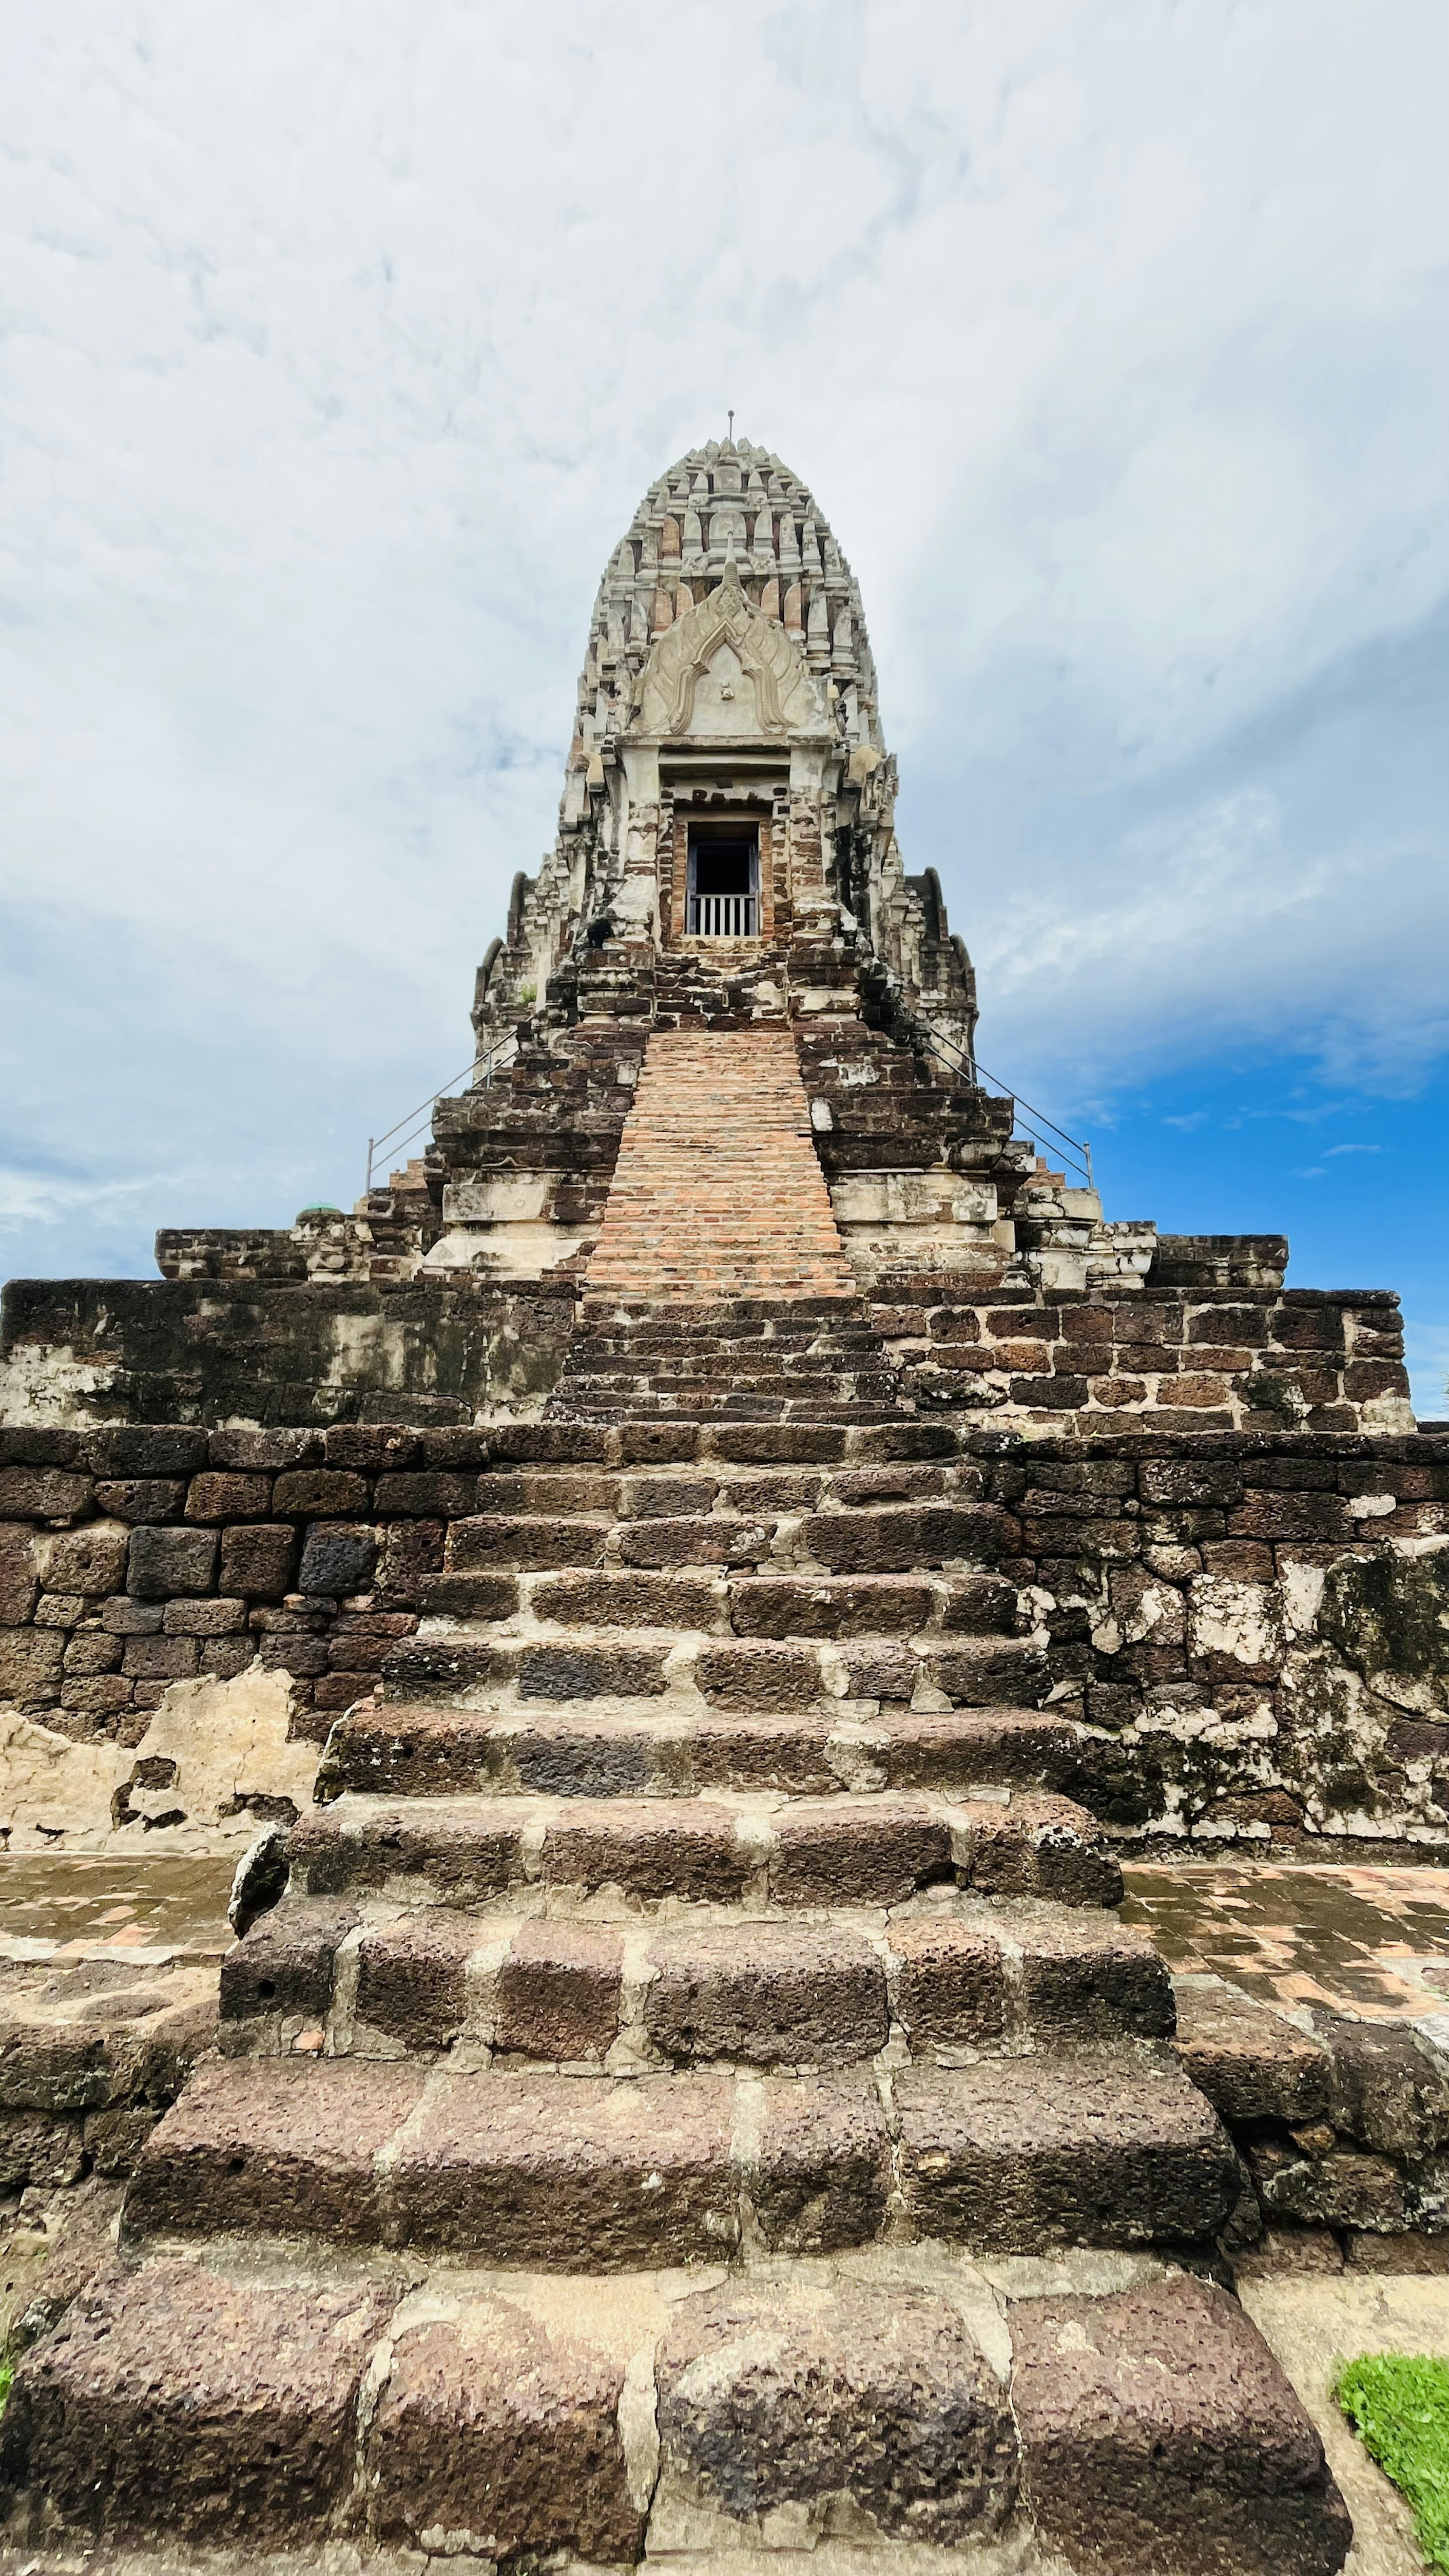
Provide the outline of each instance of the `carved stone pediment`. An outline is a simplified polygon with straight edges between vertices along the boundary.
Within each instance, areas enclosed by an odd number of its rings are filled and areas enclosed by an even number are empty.
[[[631,723],[647,736],[742,740],[820,733],[828,727],[823,697],[798,648],[779,621],[753,609],[743,591],[732,559],[719,586],[660,636],[636,682]]]

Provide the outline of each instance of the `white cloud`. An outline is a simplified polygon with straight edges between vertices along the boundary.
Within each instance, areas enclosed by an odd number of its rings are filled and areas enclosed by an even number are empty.
[[[1399,0],[1389,19],[1350,0],[1043,0],[1031,9],[877,0],[731,10],[652,0],[605,21],[564,0],[510,12],[463,0],[259,0],[239,14],[184,0],[65,0],[8,31],[0,590],[4,895],[18,946],[16,1141],[109,1189],[129,1170],[212,1172],[249,1219],[462,1057],[473,964],[499,922],[510,876],[549,839],[585,621],[598,570],[646,481],[725,414],[810,476],[861,576],[905,789],[909,865],[940,865],[1007,1072],[1074,1059],[1102,1087],[1224,1033],[1291,1033],[1335,1063],[1403,1079],[1445,1032],[1430,897],[1445,875],[1436,795],[1358,667],[1418,629],[1445,589],[1438,334],[1425,323],[1444,261],[1438,125],[1446,26],[1434,0]],[[1351,787],[1320,786],[1353,726]],[[1278,740],[1293,705],[1308,750]]]

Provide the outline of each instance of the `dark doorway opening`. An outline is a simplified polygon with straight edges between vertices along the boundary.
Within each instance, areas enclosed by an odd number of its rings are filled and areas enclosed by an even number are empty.
[[[729,823],[691,825],[689,830],[687,923],[690,936],[752,937],[758,934],[759,838],[758,825]]]

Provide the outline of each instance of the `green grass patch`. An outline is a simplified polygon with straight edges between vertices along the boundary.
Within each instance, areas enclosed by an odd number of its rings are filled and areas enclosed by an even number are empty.
[[[9,2394],[14,2374],[14,2366],[12,2362],[0,2357],[0,2409],[2,2411]]]
[[[1371,2454],[1405,2496],[1413,2511],[1418,2537],[1431,2566],[1449,2576],[1449,2362],[1431,2356],[1366,2355],[1344,2366],[1334,2386],[1337,2399]]]

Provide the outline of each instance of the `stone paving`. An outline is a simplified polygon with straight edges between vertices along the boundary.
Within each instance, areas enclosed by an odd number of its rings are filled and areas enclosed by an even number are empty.
[[[1449,2015],[1449,1871],[1439,1868],[1233,1861],[1155,1866],[1130,1863],[1124,1871],[1128,1892],[1123,1918],[1146,1927],[1174,1973],[1217,1974],[1260,2000],[1290,2010],[1318,2006],[1368,2020],[1417,2021]]]
[[[1145,1928],[1174,1974],[1215,1974],[1262,2001],[1290,2009],[1318,2005],[1365,2019],[1421,2020],[1449,2015],[1449,1869],[1403,1866],[1223,1861],[1124,1865],[1124,1920]],[[79,1960],[115,1956],[139,1965],[220,1960],[232,1937],[225,1917],[235,1854],[208,1857],[103,1858],[33,1855],[0,1858],[0,1961]]]

